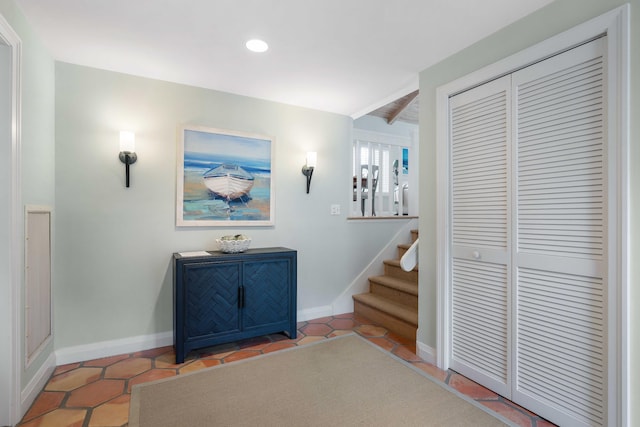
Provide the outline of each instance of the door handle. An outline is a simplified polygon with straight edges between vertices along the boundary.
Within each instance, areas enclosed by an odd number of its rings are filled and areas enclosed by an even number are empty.
[[[243,308],[244,306],[244,297],[245,295],[244,288],[245,287],[241,286],[238,289],[238,308]]]

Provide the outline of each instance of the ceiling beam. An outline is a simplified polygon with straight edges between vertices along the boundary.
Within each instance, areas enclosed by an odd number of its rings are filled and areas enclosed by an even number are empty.
[[[387,117],[387,122],[389,125],[393,124],[403,111],[415,100],[419,93],[419,89],[406,96],[394,111],[390,113],[388,119]]]

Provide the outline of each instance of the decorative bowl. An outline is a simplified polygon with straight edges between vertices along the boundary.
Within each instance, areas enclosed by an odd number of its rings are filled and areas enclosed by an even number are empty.
[[[217,242],[221,251],[225,253],[240,253],[246,251],[249,247],[251,242],[251,238],[244,236],[223,236],[222,238],[216,239],[216,243]]]

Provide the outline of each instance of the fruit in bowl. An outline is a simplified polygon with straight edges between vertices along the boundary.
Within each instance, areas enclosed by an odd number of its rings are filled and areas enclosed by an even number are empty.
[[[238,234],[234,235],[229,235],[221,237],[220,240],[228,241],[231,240],[245,240],[250,239],[246,236],[241,234]]]

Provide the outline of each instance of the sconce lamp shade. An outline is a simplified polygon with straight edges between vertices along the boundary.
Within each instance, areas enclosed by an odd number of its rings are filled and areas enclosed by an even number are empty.
[[[135,133],[128,131],[120,131],[120,152],[127,152],[131,153],[135,152]]]
[[[317,152],[307,152],[306,159],[306,166],[308,167],[315,168],[317,165]]]

